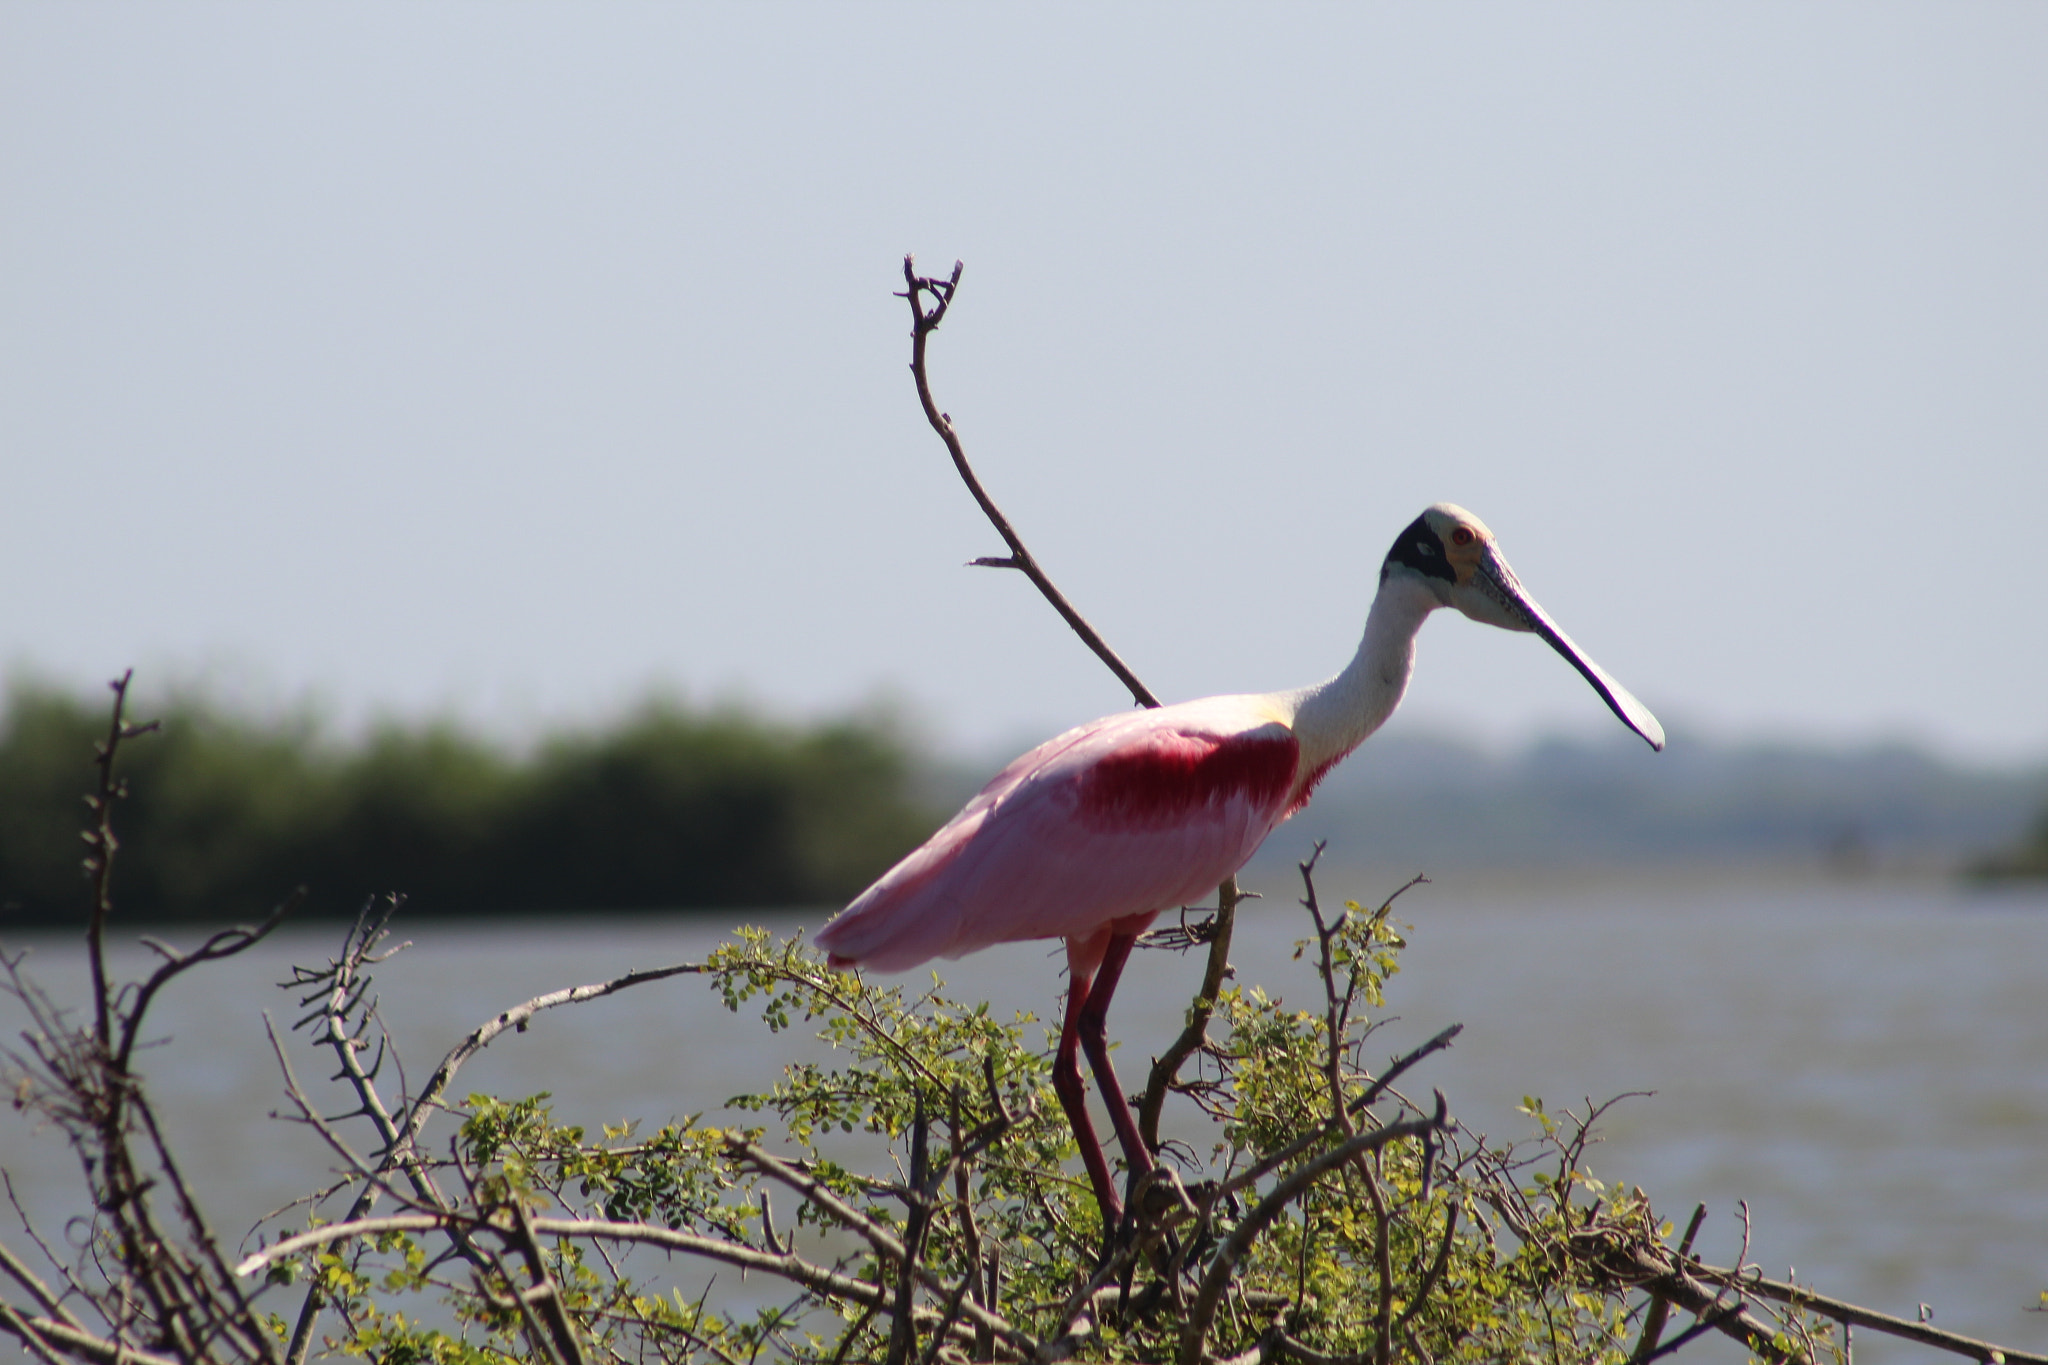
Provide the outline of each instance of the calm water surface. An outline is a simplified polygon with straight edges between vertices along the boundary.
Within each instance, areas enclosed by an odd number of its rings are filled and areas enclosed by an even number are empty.
[[[2048,1317],[2031,1311],[2048,1278],[2048,891],[1978,896],[1946,886],[1863,884],[1520,884],[1451,876],[1412,892],[1398,907],[1415,932],[1389,996],[1383,1052],[1396,1055],[1453,1021],[1467,1026],[1456,1047],[1417,1072],[1414,1089],[1443,1088],[1463,1123],[1497,1137],[1526,1135],[1519,1098],[1540,1094],[1553,1110],[1640,1089],[1656,1093],[1618,1106],[1592,1159],[1597,1175],[1642,1186],[1663,1215],[1681,1224],[1698,1201],[1711,1211],[1703,1251],[1726,1264],[1740,1245],[1739,1199],[1752,1213],[1751,1254],[1767,1271],[1906,1317],[1928,1302],[1937,1324],[2034,1351],[2048,1349]],[[292,962],[324,959],[339,935],[328,926],[286,934],[246,958],[187,977],[162,999],[147,1073],[217,1226],[238,1231],[319,1181],[333,1163],[307,1131],[264,1117],[286,1107],[261,1016],[291,1022],[295,1000],[276,988]],[[715,1111],[728,1095],[765,1086],[801,1045],[725,1010],[701,979],[682,978],[548,1014],[470,1062],[455,1087],[509,1096],[551,1090],[559,1117],[590,1125]],[[429,922],[401,926],[413,945],[378,974],[381,1007],[416,1078],[483,1018],[547,989],[605,979],[634,968],[700,958],[729,928],[725,919],[588,919],[491,929]],[[1308,924],[1283,880],[1263,877],[1270,899],[1246,907],[1234,956],[1240,979],[1311,1007],[1320,995],[1311,968],[1291,955]],[[1176,1031],[1199,965],[1171,953],[1144,953],[1129,971],[1110,1022],[1127,1058],[1146,1058]],[[1061,963],[1043,944],[1022,944],[940,966],[952,995],[1053,1017]],[[0,1158],[31,1212],[49,1226],[75,1211],[76,1172],[60,1140],[0,1111]],[[33,974],[56,993],[82,990],[84,957],[69,938],[32,938]],[[1325,876],[1325,901],[1382,894],[1393,882]],[[1861,1335],[1859,1359],[1932,1359]],[[821,922],[822,911],[751,917],[782,933]],[[300,1043],[296,1061],[309,1085],[329,1070]],[[3,1001],[0,1028],[19,1035],[19,1007]]]

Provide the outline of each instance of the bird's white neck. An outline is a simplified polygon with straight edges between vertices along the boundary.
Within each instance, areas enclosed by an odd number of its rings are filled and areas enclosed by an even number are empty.
[[[1377,730],[1399,705],[1412,673],[1416,635],[1428,614],[1443,604],[1427,586],[1406,575],[1397,574],[1389,578],[1374,599],[1358,650],[1348,665],[1336,677],[1293,694],[1295,736],[1300,749],[1300,772],[1307,778],[1315,777]]]

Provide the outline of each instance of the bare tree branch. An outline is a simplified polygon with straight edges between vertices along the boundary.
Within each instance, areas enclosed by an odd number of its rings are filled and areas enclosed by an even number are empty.
[[[3,1243],[0,1243],[0,1266],[26,1290],[44,1312],[68,1325],[76,1327],[82,1326],[43,1281]]]
[[[1699,1280],[1791,1306],[1858,1327],[1862,1327],[1956,1354],[1988,1362],[2003,1360],[2007,1365],[2048,1365],[2048,1355],[2018,1351],[1979,1339],[1937,1329],[1928,1323],[1887,1315],[1789,1283],[1694,1262],[1687,1269]]]
[[[950,416],[940,410],[932,394],[926,367],[927,340],[943,319],[954,298],[964,265],[957,261],[948,280],[918,276],[913,256],[907,255],[904,260],[905,296],[913,314],[912,372],[925,417],[946,446],[960,477],[1010,550],[1008,558],[976,560],[976,564],[1017,569],[1025,574],[1081,639],[1123,683],[1139,706],[1156,707],[1161,703],[1043,572],[1014,528],[983,487],[967,459],[964,448]],[[932,302],[928,309],[924,301],[928,296]]]
[[[1006,516],[984,488],[968,460],[953,420],[936,403],[928,378],[927,343],[954,301],[965,264],[957,260],[948,279],[918,276],[913,255],[904,258],[905,297],[913,313],[912,371],[921,406],[930,425],[945,445],[962,481],[1011,551],[1007,557],[982,557],[975,565],[1021,570],[1068,625],[1130,692],[1135,704],[1152,709],[1162,704],[1044,572]],[[1216,996],[1229,972],[1228,954],[1235,909],[1242,898],[1234,874],[1219,887],[1219,909],[1208,925],[1210,949],[1202,987],[1191,1006],[1189,1021],[1181,1036],[1153,1063],[1139,1109],[1140,1136],[1151,1151],[1159,1147],[1158,1126],[1165,1096],[1181,1065],[1202,1045]]]
[[[395,899],[378,915],[374,902],[363,911],[344,942],[343,952],[323,972],[301,971],[291,985],[324,982],[320,1007],[300,1023],[319,1019],[324,1027],[315,1042],[333,1049],[365,1115],[372,1120],[384,1145],[374,1166],[356,1157],[318,1114],[299,1087],[275,1034],[272,1039],[291,1095],[303,1115],[366,1182],[342,1222],[360,1222],[370,1213],[391,1174],[401,1171],[426,1207],[447,1210],[449,1205],[428,1174],[418,1152],[418,1138],[462,1064],[508,1030],[521,1031],[534,1016],[547,1009],[602,998],[634,986],[707,969],[696,962],[629,973],[608,981],[549,992],[502,1011],[472,1031],[445,1056],[420,1094],[402,1108],[402,1119],[391,1112],[359,1056],[357,1030],[350,1022],[370,989],[365,967],[381,961],[396,949],[378,952]],[[318,1281],[309,1284],[285,1354],[285,1365],[301,1365],[309,1352],[323,1297]]]
[[[157,992],[172,979],[201,964],[233,957],[261,941],[302,905],[307,894],[306,888],[298,887],[265,920],[256,926],[241,925],[217,932],[190,953],[180,953],[156,940],[144,939],[145,943],[168,959],[138,988],[134,1001],[125,1012],[132,1023],[124,1028],[115,1067],[126,1072],[138,1037],[140,1021]]]
[[[97,789],[87,802],[96,817],[94,828],[85,835],[92,850],[85,863],[92,879],[87,936],[95,1016],[95,1035],[110,1056],[113,1048],[112,998],[105,971],[104,940],[106,922],[112,907],[111,881],[114,857],[119,845],[112,823],[114,805],[125,793],[124,785],[115,777],[116,756],[122,741],[158,729],[158,721],[136,726],[126,723],[124,714],[132,668],[108,685],[115,695],[106,739],[97,746],[95,763],[99,770]]]
[[[114,1365],[184,1365],[174,1358],[136,1349],[130,1345],[98,1336],[68,1323],[46,1318],[29,1318],[0,1301],[0,1328],[13,1333],[34,1353],[48,1363],[66,1358]],[[55,1348],[61,1348],[65,1356],[55,1356]]]
[[[454,1220],[446,1214],[419,1213],[360,1218],[338,1223],[326,1224],[280,1240],[245,1257],[233,1267],[235,1275],[245,1277],[300,1251],[334,1242],[376,1237],[387,1232],[425,1232],[451,1226]]]
[[[905,1245],[889,1229],[849,1206],[822,1183],[750,1142],[740,1141],[733,1144],[732,1151],[740,1160],[801,1194],[840,1223],[866,1240],[882,1258],[900,1264],[907,1260]]]
[[[704,973],[709,970],[704,964],[686,963],[668,967],[631,972],[609,981],[560,990],[538,996],[497,1015],[473,1031],[445,1056],[412,1106],[400,1136],[405,1141],[414,1140],[461,1065],[509,1029],[521,1031],[535,1014],[555,1007],[598,999],[636,986],[680,975]]]
[[[730,1241],[651,1224],[598,1219],[533,1217],[531,1229],[540,1235],[620,1241],[658,1247],[785,1278],[820,1293],[893,1313],[896,1300],[879,1284],[816,1265],[789,1251],[773,1253]],[[286,1238],[244,1258],[234,1269],[244,1278],[305,1250],[338,1242],[373,1238],[385,1233],[442,1231],[491,1232],[505,1238],[514,1235],[505,1227],[470,1215],[421,1213],[367,1218],[327,1225]],[[962,1303],[959,1312],[970,1324],[986,1326],[1013,1349],[1028,1354],[1037,1345],[1000,1316],[970,1302]]]

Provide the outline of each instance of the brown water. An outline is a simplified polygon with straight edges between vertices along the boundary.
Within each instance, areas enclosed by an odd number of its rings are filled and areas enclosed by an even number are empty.
[[[1463,1123],[1498,1137],[1526,1134],[1519,1098],[1538,1093],[1554,1109],[1635,1089],[1657,1093],[1617,1108],[1592,1159],[1596,1174],[1645,1187],[1664,1216],[1682,1223],[1697,1201],[1711,1210],[1702,1251],[1726,1264],[1739,1246],[1738,1199],[1750,1204],[1753,1258],[1769,1272],[1905,1317],[1930,1303],[1936,1324],[2034,1351],[2048,1349],[2048,1317],[2031,1311],[2048,1280],[2048,891],[1982,897],[1935,885],[1635,883],[1531,886],[1448,877],[1399,903],[1415,931],[1388,1004],[1399,1017],[1380,1037],[1391,1056],[1456,1020],[1468,1026],[1455,1048],[1418,1072],[1415,1088],[1442,1087]],[[292,932],[243,959],[179,982],[162,1000],[147,1072],[218,1227],[240,1229],[318,1181],[333,1163],[305,1129],[264,1118],[287,1107],[261,1025],[264,1009],[288,1024],[293,1002],[275,988],[292,962],[323,958],[339,936],[327,927]],[[715,1110],[727,1095],[764,1086],[792,1051],[748,1014],[730,1015],[699,979],[681,978],[546,1015],[469,1063],[456,1088],[512,1095],[551,1090],[558,1116],[591,1125]],[[477,1022],[538,992],[700,956],[725,933],[724,920],[592,919],[563,924],[405,926],[414,945],[379,974],[381,1005],[416,1078]],[[1306,965],[1290,959],[1307,923],[1281,883],[1241,919],[1235,959],[1241,980],[1313,1005],[1319,989]],[[1110,1023],[1127,1056],[1146,1057],[1175,1031],[1199,966],[1169,953],[1146,953],[1131,966]],[[1051,1017],[1062,981],[1048,945],[1023,943],[940,966],[952,994]],[[76,1208],[77,1173],[59,1140],[0,1110],[0,1158],[32,1213],[50,1227]],[[34,975],[60,993],[83,985],[83,955],[67,939],[32,939]],[[1856,1347],[1866,1362],[1932,1357],[1863,1334]],[[1325,900],[1382,893],[1392,885],[1325,877]],[[817,912],[753,917],[780,931],[820,922]],[[0,1028],[18,1034],[18,1008],[0,1001]],[[1717,1346],[1687,1355],[1700,1361],[1740,1358]],[[302,1075],[327,1074],[301,1047]]]

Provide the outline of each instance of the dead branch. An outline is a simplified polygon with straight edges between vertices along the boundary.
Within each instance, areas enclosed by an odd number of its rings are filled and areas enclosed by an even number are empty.
[[[29,1057],[7,1054],[23,1071],[18,1103],[37,1107],[64,1131],[82,1161],[96,1211],[77,1275],[61,1266],[67,1285],[108,1322],[113,1337],[102,1340],[61,1310],[35,1319],[9,1304],[0,1324],[34,1354],[117,1358],[132,1351],[134,1338],[183,1359],[216,1359],[223,1350],[242,1360],[278,1361],[278,1349],[228,1269],[130,1064],[157,992],[190,967],[238,954],[258,941],[282,918],[290,902],[261,926],[223,930],[189,954],[151,942],[165,962],[140,985],[118,988],[106,975],[105,942],[119,842],[113,817],[128,788],[118,769],[123,744],[158,727],[125,720],[131,672],[110,684],[114,697],[106,738],[95,746],[96,790],[87,798],[94,822],[85,833],[90,890],[86,930],[92,994],[90,1031],[78,1029],[7,959],[8,987],[28,1008],[35,1030],[25,1037]],[[8,1274],[48,1313],[50,1291],[9,1256]],[[152,1200],[167,1196],[185,1235],[180,1240],[160,1221]]]
[[[233,957],[264,939],[303,904],[307,894],[306,888],[298,887],[261,923],[254,926],[240,925],[217,932],[190,953],[180,953],[155,939],[143,939],[144,943],[167,959],[138,989],[133,1002],[126,1012],[132,1023],[125,1027],[115,1062],[116,1069],[125,1072],[128,1068],[140,1029],[140,1022],[157,992],[177,976],[201,964]]]
[[[940,324],[953,301],[964,265],[957,261],[948,280],[918,276],[913,256],[907,254],[904,260],[905,291],[913,316],[913,343],[911,367],[921,405],[930,425],[943,441],[962,480],[1010,550],[1008,558],[986,558],[975,561],[978,565],[1016,569],[1024,574],[1097,657],[1118,677],[1140,707],[1158,707],[1160,702],[1045,574],[1005,515],[986,492],[969,463],[950,415],[940,410],[932,394],[926,366],[927,340]]]
[[[880,1285],[814,1264],[790,1251],[770,1252],[735,1242],[652,1224],[596,1219],[538,1217],[531,1219],[531,1230],[538,1235],[616,1241],[652,1246],[782,1277],[812,1291],[893,1313],[898,1300]],[[473,1235],[491,1233],[506,1239],[516,1235],[504,1218],[491,1219],[456,1213],[419,1213],[365,1218],[315,1228],[281,1240],[244,1258],[233,1270],[245,1278],[304,1251],[334,1243],[372,1239],[387,1233],[457,1232]],[[985,1326],[1016,1352],[1028,1355],[1037,1345],[1000,1316],[969,1301],[958,1312],[973,1326]],[[943,1293],[950,1290],[920,1268],[920,1280],[929,1278]]]
[[[412,1105],[400,1137],[406,1141],[414,1140],[462,1064],[509,1029],[521,1032],[534,1015],[551,1008],[602,998],[633,987],[685,974],[701,974],[709,970],[704,964],[685,963],[667,967],[631,972],[611,980],[547,993],[504,1011],[476,1029],[446,1055]]]
[[[322,1027],[312,1042],[333,1052],[339,1066],[338,1079],[345,1079],[358,1100],[357,1114],[370,1120],[381,1142],[382,1163],[378,1170],[402,1169],[421,1200],[431,1206],[445,1208],[447,1203],[415,1155],[408,1135],[402,1131],[384,1101],[371,1069],[363,1065],[364,1035],[370,1025],[374,1006],[362,1006],[372,982],[363,969],[377,959],[371,955],[382,934],[382,923],[403,903],[394,895],[374,932],[360,932],[371,913],[367,907],[358,921],[357,950],[345,952],[335,965],[317,1017]],[[351,1024],[350,1015],[360,1012],[360,1023]],[[375,1199],[374,1189],[366,1189],[365,1197]]]
[[[112,1365],[185,1365],[174,1358],[138,1349],[118,1340],[108,1340],[69,1323],[48,1318],[26,1316],[0,1300],[0,1328],[14,1333],[26,1348],[50,1365],[66,1360],[81,1360]]]
[[[20,1260],[4,1243],[0,1243],[0,1267],[26,1291],[44,1313],[69,1326],[82,1328],[82,1324],[69,1311],[55,1294],[28,1265]]]
[[[371,983],[366,968],[386,960],[397,948],[379,952],[400,899],[393,897],[367,904],[344,939],[342,952],[323,970],[296,969],[291,987],[320,986],[300,1004],[319,1004],[300,1024],[320,1022],[315,1044],[331,1048],[359,1104],[356,1114],[371,1120],[382,1145],[374,1164],[355,1155],[318,1113],[297,1083],[280,1044],[272,1035],[289,1094],[303,1116],[364,1182],[343,1223],[364,1220],[382,1193],[391,1192],[389,1177],[402,1173],[423,1207],[445,1211],[451,1206],[433,1182],[418,1148],[419,1137],[462,1064],[508,1030],[522,1031],[535,1015],[550,1008],[602,998],[640,984],[707,970],[702,964],[689,963],[628,973],[608,981],[548,992],[503,1011],[473,1030],[444,1057],[420,1094],[393,1112],[378,1089],[374,1068],[362,1065],[363,1039],[375,1007],[365,1005]],[[285,1355],[284,1365],[301,1365],[309,1352],[323,1297],[318,1281],[308,1285]]]
[[[955,299],[964,264],[957,260],[948,279],[919,276],[912,254],[904,258],[905,297],[913,314],[912,372],[920,403],[929,424],[945,445],[959,476],[1011,552],[1006,556],[975,559],[976,565],[1015,569],[1024,573],[1058,614],[1129,691],[1136,705],[1154,709],[1162,703],[1048,577],[974,472],[953,421],[936,403],[928,377],[927,344]],[[1159,1148],[1158,1130],[1164,1098],[1181,1067],[1205,1041],[1215,999],[1229,973],[1228,955],[1235,910],[1242,898],[1234,874],[1219,887],[1219,909],[1210,923],[1210,948],[1203,983],[1190,1008],[1187,1027],[1150,1070],[1139,1113],[1140,1136],[1151,1151]]]
[[[360,1212],[352,1211],[351,1217],[360,1217],[375,1200],[367,1197],[370,1190],[385,1193],[396,1193],[387,1180],[388,1171],[370,1162],[351,1148],[303,1089],[281,1038],[266,1011],[264,1017],[266,1032],[284,1079],[286,1096],[299,1112],[299,1120],[314,1130],[346,1167],[342,1184],[331,1188],[345,1188],[348,1183],[361,1182],[366,1188],[357,1201]],[[444,1204],[437,1198],[425,1205],[432,1208],[445,1208]],[[281,1117],[276,1111],[272,1111],[272,1118]]]
[[[451,1225],[453,1216],[444,1214],[419,1213],[360,1218],[338,1223],[326,1224],[280,1240],[245,1257],[234,1266],[235,1275],[244,1277],[301,1251],[339,1241],[374,1238],[388,1232],[427,1232]]]
[[[1805,1287],[1693,1261],[1686,1269],[1701,1281],[1784,1304],[1853,1326],[1862,1327],[1969,1358],[2008,1365],[2048,1365],[2048,1355],[2018,1351],[1982,1340],[1936,1329],[1929,1323],[1882,1314],[1847,1301],[1820,1294]]]
[[[729,1149],[737,1159],[794,1190],[869,1243],[880,1256],[893,1263],[902,1264],[908,1260],[904,1244],[889,1229],[849,1206],[822,1183],[748,1141],[738,1140]]]
[[[119,846],[112,821],[115,804],[126,795],[125,783],[115,777],[116,756],[122,742],[160,728],[157,721],[131,726],[123,716],[133,669],[109,684],[114,696],[107,738],[96,747],[95,764],[100,772],[96,790],[87,801],[97,820],[85,839],[92,851],[85,862],[92,882],[87,935],[95,1016],[95,1033],[103,1050],[112,1048],[112,996],[107,982],[104,958],[104,929],[112,908],[112,875],[114,856]]]

